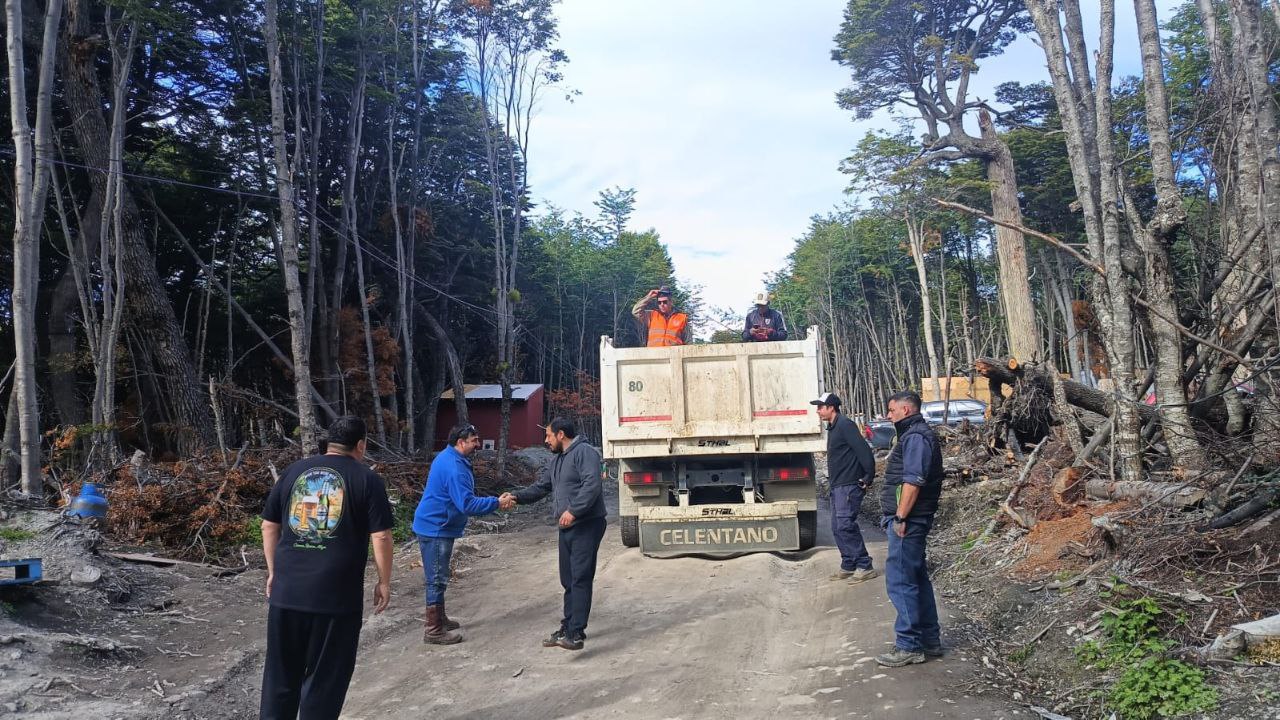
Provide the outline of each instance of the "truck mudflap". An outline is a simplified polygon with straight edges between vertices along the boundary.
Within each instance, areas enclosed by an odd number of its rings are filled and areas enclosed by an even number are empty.
[[[649,506],[639,508],[640,551],[649,556],[667,556],[696,553],[722,554],[759,551],[786,551],[799,549],[798,503],[789,501],[766,503],[699,505],[685,507]]]

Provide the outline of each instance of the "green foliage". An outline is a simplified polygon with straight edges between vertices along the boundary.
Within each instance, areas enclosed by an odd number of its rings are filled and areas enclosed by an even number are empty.
[[[1034,651],[1034,645],[1029,643],[1018,648],[1009,653],[1008,660],[1015,665],[1024,665]]]
[[[406,502],[406,498],[396,498],[392,505],[394,523],[392,531],[393,540],[397,543],[407,542],[415,537],[412,528],[413,519],[416,508],[416,502]]]
[[[1104,670],[1121,667],[1126,668],[1106,694],[1107,704],[1126,720],[1145,720],[1156,717],[1175,717],[1209,709],[1217,704],[1217,691],[1206,683],[1204,672],[1180,661],[1163,656],[1175,643],[1163,637],[1157,620],[1168,615],[1152,598],[1145,596],[1127,597],[1128,588],[1117,584],[1113,590],[1102,595],[1110,600],[1101,619],[1103,639],[1087,641],[1076,648],[1077,659],[1083,664]]]
[[[37,536],[35,532],[18,528],[9,528],[0,528],[0,540],[11,542],[23,542],[31,539]]]
[[[1103,595],[1115,599],[1106,609],[1100,621],[1104,638],[1102,642],[1088,641],[1077,648],[1077,656],[1081,662],[1104,670],[1128,664],[1142,658],[1162,653],[1174,644],[1160,637],[1161,633],[1156,621],[1164,612],[1152,598],[1145,596],[1134,598],[1117,597],[1124,591],[1124,586],[1117,586],[1117,590]]]
[[[252,517],[245,520],[239,537],[238,542],[252,547],[261,547],[263,542],[261,518]]]
[[[1176,717],[1209,710],[1217,706],[1218,692],[1206,683],[1204,672],[1178,660],[1156,657],[1150,657],[1125,671],[1107,696],[1108,704],[1126,720],[1145,720],[1158,717]]]
[[[838,95],[838,102],[864,120],[878,109],[902,103],[937,117],[948,104],[942,95],[963,85],[979,60],[997,55],[1022,32],[1029,32],[1032,26],[1020,0],[993,0],[978,7],[964,0],[934,0],[925,3],[912,0],[848,0],[832,58],[850,70],[853,83]],[[929,103],[921,102],[921,97],[929,97]]]

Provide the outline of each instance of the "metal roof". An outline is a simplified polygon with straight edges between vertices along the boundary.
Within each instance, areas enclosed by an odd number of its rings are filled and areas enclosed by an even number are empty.
[[[502,394],[501,384],[464,384],[465,400],[501,400]],[[512,389],[512,399],[518,401],[526,401],[538,390],[542,388],[542,384],[513,384]],[[452,388],[444,391],[441,395],[441,399],[454,399],[454,393]]]

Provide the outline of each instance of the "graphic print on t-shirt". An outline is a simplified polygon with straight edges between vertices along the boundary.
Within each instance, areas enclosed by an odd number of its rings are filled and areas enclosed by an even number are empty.
[[[290,528],[296,537],[295,547],[300,543],[314,544],[321,543],[332,535],[342,519],[345,495],[345,482],[343,476],[334,469],[326,467],[315,467],[304,471],[296,480],[289,497],[287,517]]]

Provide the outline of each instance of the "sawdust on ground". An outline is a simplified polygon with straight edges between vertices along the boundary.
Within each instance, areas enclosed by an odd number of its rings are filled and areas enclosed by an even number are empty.
[[[1027,535],[1019,540],[1013,552],[1026,552],[1025,557],[1015,565],[1011,572],[1016,577],[1029,580],[1039,579],[1065,572],[1082,571],[1098,557],[1094,529],[1092,522],[1093,518],[1125,509],[1128,502],[1110,502],[1079,508],[1075,513],[1057,519],[1040,520]]]

